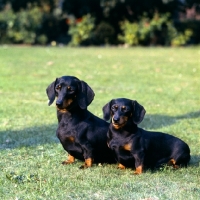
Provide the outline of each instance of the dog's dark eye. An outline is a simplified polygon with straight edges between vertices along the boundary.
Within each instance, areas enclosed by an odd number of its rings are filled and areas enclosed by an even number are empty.
[[[118,109],[118,106],[116,105],[114,105],[110,108],[114,111]]]
[[[56,90],[60,90],[61,89],[61,85],[57,85],[56,88]]]
[[[74,91],[69,85],[67,88],[68,91]]]
[[[121,110],[125,112],[127,109],[124,105],[123,107],[122,105]]]

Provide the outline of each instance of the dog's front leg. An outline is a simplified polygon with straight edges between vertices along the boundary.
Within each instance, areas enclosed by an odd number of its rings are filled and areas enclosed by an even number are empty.
[[[137,169],[134,171],[135,176],[136,175],[142,174],[143,170],[143,165],[139,165],[135,168]]]
[[[143,153],[139,153],[141,154],[134,154],[135,162],[135,168],[136,168],[134,172],[135,176],[136,175],[142,174],[143,170],[143,165],[144,157]]]
[[[120,155],[120,151],[119,153],[116,149],[115,151],[115,155],[116,153],[118,163],[118,167],[116,168],[123,170],[127,168],[122,164],[122,161],[119,155]],[[117,157],[117,155],[118,155],[118,156]]]
[[[93,161],[93,159],[91,158],[87,158],[86,160],[85,158],[85,163],[79,167],[81,168],[79,169],[83,169],[87,168],[92,167]]]
[[[123,170],[126,168],[125,166],[120,163],[119,163],[117,168]]]
[[[62,162],[63,165],[65,165],[69,164],[74,163],[75,159],[72,155],[68,154],[68,159]]]
[[[84,169],[87,168],[92,167],[93,161],[93,150],[90,144],[88,143],[87,143],[81,147],[83,147],[83,148],[84,153],[83,154],[85,160],[84,164],[80,167],[80,169]]]

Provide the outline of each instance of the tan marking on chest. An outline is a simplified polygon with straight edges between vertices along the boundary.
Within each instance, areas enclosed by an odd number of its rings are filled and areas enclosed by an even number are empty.
[[[131,143],[127,143],[129,144],[126,144],[122,147],[124,150],[131,151],[132,144]]]
[[[75,138],[71,136],[69,138],[68,136],[66,140],[73,143],[74,141],[75,143]]]

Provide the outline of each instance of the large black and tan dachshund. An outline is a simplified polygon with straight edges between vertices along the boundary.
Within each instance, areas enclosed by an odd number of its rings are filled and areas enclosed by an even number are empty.
[[[91,167],[93,163],[112,163],[116,162],[113,152],[108,148],[107,143],[107,133],[109,125],[106,121],[97,117],[87,110],[87,106],[91,103],[94,97],[94,93],[87,83],[75,77],[71,76],[63,76],[58,78],[48,86],[46,90],[49,101],[49,106],[53,103],[56,97],[57,116],[58,120],[58,126],[56,134],[60,141],[63,147],[68,153],[68,159],[63,162],[63,164],[70,164],[74,162],[75,158],[81,160],[85,161],[81,168]]]
[[[124,169],[128,165],[133,167],[136,169],[134,173],[137,174],[141,174],[145,166],[151,169],[155,169],[163,164],[167,164],[171,165],[175,168],[179,168],[181,166],[187,166],[189,162],[190,158],[190,151],[189,147],[185,142],[178,138],[168,134],[157,132],[153,132],[147,131],[142,129],[137,126],[143,119],[146,111],[143,106],[138,103],[137,101],[123,98],[120,98],[112,100],[103,107],[104,119],[107,120],[111,119],[109,130],[107,134],[108,140],[108,145],[115,153],[119,164],[118,167]]]

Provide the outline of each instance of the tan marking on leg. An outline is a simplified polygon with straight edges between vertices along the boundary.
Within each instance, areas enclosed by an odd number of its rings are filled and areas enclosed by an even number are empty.
[[[63,104],[63,108],[58,108],[57,106],[57,110],[62,113],[64,113],[68,112],[67,107],[74,101],[71,99],[66,99],[68,100],[64,100]]]
[[[136,175],[142,174],[143,167],[141,165],[137,167],[135,172],[133,173]]]
[[[91,167],[92,165],[92,160],[93,159],[89,158],[85,160],[85,163],[87,167]]]
[[[178,169],[179,167],[180,166],[176,165],[176,161],[173,159],[171,159],[168,163],[169,166],[173,166],[174,169]]]
[[[174,165],[173,168],[175,169],[179,169],[179,165]]]
[[[80,167],[81,169],[88,168],[92,166],[93,162],[92,158],[87,158],[89,159],[85,159],[85,161],[84,165],[83,165]]]
[[[120,163],[118,164],[118,168],[123,170],[124,168],[125,170],[125,166]]]
[[[69,154],[68,157],[69,158],[61,163],[64,165],[70,164],[74,163],[75,159],[74,157]]]

